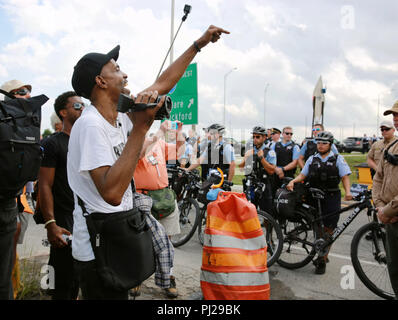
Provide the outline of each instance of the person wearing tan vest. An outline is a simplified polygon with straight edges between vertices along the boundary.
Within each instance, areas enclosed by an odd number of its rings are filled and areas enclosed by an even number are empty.
[[[383,156],[379,163],[373,180],[372,197],[378,212],[378,217],[381,223],[385,224],[386,236],[386,244],[387,266],[389,273],[392,287],[394,291],[397,300],[398,297],[398,139],[388,144],[383,152]],[[398,130],[398,100],[392,108],[384,112],[384,115],[393,114],[393,119],[394,127]]]
[[[393,123],[389,120],[381,121],[380,128],[383,139],[373,143],[371,148],[368,153],[367,158],[367,163],[371,169],[372,177],[373,177],[376,171],[379,162],[383,156],[383,152],[386,146],[397,139],[394,134],[395,134],[395,129]]]

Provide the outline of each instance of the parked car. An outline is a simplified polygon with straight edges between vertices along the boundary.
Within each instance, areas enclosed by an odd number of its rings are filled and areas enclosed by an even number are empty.
[[[345,152],[344,151],[344,147],[343,143],[342,143],[336,139],[334,139],[334,144],[336,147],[339,153]]]
[[[231,144],[233,146],[235,154],[237,154],[243,156],[244,154],[245,146],[241,144],[241,143],[237,141],[233,138],[224,138],[224,141],[227,143]]]
[[[363,138],[361,137],[349,137],[344,140],[343,141],[343,152],[351,153],[353,151],[363,152]]]

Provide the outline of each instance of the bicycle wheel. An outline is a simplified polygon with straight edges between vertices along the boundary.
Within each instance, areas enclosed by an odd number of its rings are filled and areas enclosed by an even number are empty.
[[[267,266],[269,267],[273,265],[278,259],[282,251],[283,243],[283,234],[281,229],[279,225],[275,219],[269,214],[263,211],[258,210],[258,217],[266,240],[267,246]]]
[[[203,246],[204,242],[204,232],[206,228],[207,210],[207,208],[203,208],[201,211],[200,217],[198,225],[198,238],[201,245]]]
[[[385,230],[383,225],[376,222],[371,222],[361,227],[355,234],[352,240],[351,247],[351,257],[353,266],[359,278],[367,288],[380,297],[387,299],[394,299],[395,296],[391,284],[386,262],[386,252],[385,248],[386,238]]]
[[[189,241],[192,236],[195,232],[199,221],[200,212],[198,202],[192,198],[182,200],[179,210],[180,215],[179,220],[181,232],[178,234],[170,237],[172,243],[174,247],[178,247],[184,244]]]
[[[281,266],[288,269],[293,269],[300,268],[310,263],[315,255],[314,243],[316,239],[312,226],[311,220],[305,215],[301,215],[295,222],[291,221],[285,221],[281,226],[284,238],[283,241],[283,248],[277,263]]]

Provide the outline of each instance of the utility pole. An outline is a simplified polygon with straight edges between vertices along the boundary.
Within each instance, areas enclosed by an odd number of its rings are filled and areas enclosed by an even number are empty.
[[[226,82],[227,76],[235,70],[237,69],[235,66],[234,68],[227,72],[224,76],[224,101],[223,118],[223,124],[225,127],[226,123]]]
[[[264,127],[266,130],[266,97],[267,91],[269,84],[270,83],[266,83],[266,85],[264,91]]]

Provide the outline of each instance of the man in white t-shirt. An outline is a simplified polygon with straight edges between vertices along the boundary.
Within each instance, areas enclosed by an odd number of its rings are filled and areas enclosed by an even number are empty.
[[[117,46],[107,54],[89,53],[82,57],[75,66],[72,78],[72,86],[77,94],[90,100],[91,104],[84,111],[73,127],[70,137],[67,165],[68,181],[75,196],[74,225],[73,229],[72,254],[74,258],[84,299],[128,299],[128,291],[116,291],[105,287],[97,275],[95,260],[85,219],[77,202],[77,196],[81,198],[88,212],[111,213],[133,209],[131,183],[146,134],[153,122],[157,112],[164,103],[165,97],[162,97],[156,107],[128,114],[117,113],[117,104],[121,93],[127,93],[127,75],[121,71],[117,62],[120,47]],[[206,32],[196,41],[169,67],[165,70],[155,83],[133,98],[136,103],[152,103],[161,95],[168,93],[183,75],[186,69],[197,53],[211,41],[216,42],[222,34],[229,32],[211,25]]]

